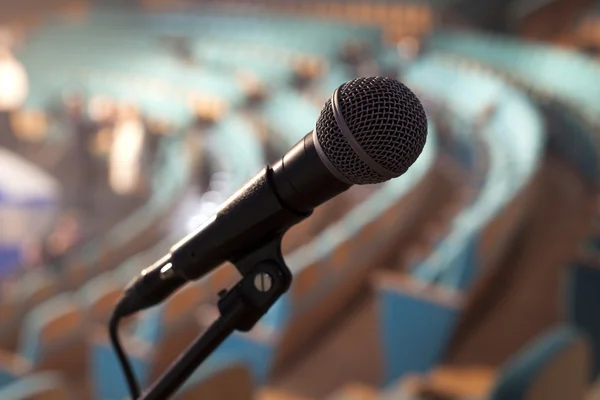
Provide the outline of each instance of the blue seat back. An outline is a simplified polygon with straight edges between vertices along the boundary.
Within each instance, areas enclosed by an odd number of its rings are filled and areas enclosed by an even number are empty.
[[[600,313],[598,309],[598,304],[600,304],[600,269],[596,267],[586,265],[579,263],[575,263],[568,268],[567,275],[567,315],[569,322],[580,329],[587,334],[591,342],[592,358],[592,375],[595,379],[600,373]]]
[[[587,346],[586,338],[576,329],[567,326],[554,329],[538,338],[528,346],[513,356],[504,366],[490,396],[490,400],[549,400],[580,399],[584,398],[589,381]]]

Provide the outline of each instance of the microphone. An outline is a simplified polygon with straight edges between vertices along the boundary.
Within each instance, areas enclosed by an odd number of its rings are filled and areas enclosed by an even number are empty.
[[[202,277],[227,260],[234,264],[256,249],[269,242],[281,238],[288,229],[310,215],[314,208],[356,185],[381,183],[401,175],[416,161],[426,143],[427,121],[425,112],[419,100],[410,89],[395,79],[384,77],[368,77],[351,80],[336,89],[321,111],[314,129],[289,150],[280,160],[264,168],[224,203],[220,210],[193,232],[172,247],[169,253],[145,270],[127,286],[123,295],[114,312],[123,317],[160,303],[187,282]]]

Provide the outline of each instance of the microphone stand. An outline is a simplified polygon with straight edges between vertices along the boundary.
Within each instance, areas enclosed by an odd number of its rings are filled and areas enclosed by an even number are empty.
[[[170,366],[165,373],[138,399],[147,400],[163,400],[171,397],[189,378],[203,361],[214,352],[221,343],[236,330],[244,332],[249,331],[270,308],[277,299],[289,289],[293,276],[284,261],[281,252],[281,243],[282,235],[278,235],[263,246],[253,252],[244,254],[244,258],[231,261],[242,275],[242,279],[232,288],[219,293],[218,307],[220,314],[219,318],[212,324],[204,334],[199,336]]]

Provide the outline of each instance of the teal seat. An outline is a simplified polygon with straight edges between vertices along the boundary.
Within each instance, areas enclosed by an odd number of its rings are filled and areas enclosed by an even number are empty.
[[[384,386],[390,385],[410,373],[425,373],[441,362],[447,345],[457,321],[461,308],[455,301],[443,301],[442,293],[439,298],[427,295],[428,291],[426,287],[420,288],[417,284],[404,286],[400,286],[393,284],[383,283],[379,286],[377,298],[379,313],[379,323],[383,351],[384,365]],[[453,297],[449,291],[448,298]]]
[[[70,391],[68,382],[61,374],[54,372],[40,372],[35,374],[27,375],[7,386],[0,387],[0,397],[4,400],[42,400],[46,399],[59,400],[76,400]]]
[[[95,335],[90,350],[90,374],[93,385],[94,397],[99,400],[120,400],[129,398],[129,390],[118,360],[114,351],[110,344],[107,340],[104,332]],[[148,383],[148,375],[150,370],[151,350],[148,345],[142,342],[130,339],[126,339],[125,344],[134,373],[138,381],[142,387],[146,387]]]
[[[204,397],[214,396],[220,398],[229,398],[239,400],[250,400],[254,399],[254,389],[250,372],[246,365],[229,360],[211,357],[204,363],[200,366],[192,376],[178,392],[175,397],[180,400],[193,400]]]
[[[589,373],[588,344],[585,337],[581,332],[574,328],[566,326],[553,329],[535,340],[528,346],[512,357],[503,367],[500,372],[500,376],[494,387],[490,396],[490,400],[550,400],[583,399],[587,390],[589,382]]]
[[[18,381],[20,378],[19,374],[17,374],[9,368],[4,368],[9,366],[7,366],[0,365],[0,394],[2,389],[11,384]]]
[[[591,353],[592,351],[591,370],[592,378],[597,378],[600,374],[600,315],[596,306],[600,300],[600,269],[594,266],[587,265],[580,263],[575,263],[570,265],[567,271],[567,314],[569,322],[587,334],[591,342]]]
[[[84,333],[83,316],[76,301],[70,293],[65,293],[56,296],[37,306],[28,313],[24,321],[20,338],[18,354],[30,363],[34,368],[47,367],[63,368],[64,372],[73,373],[81,372],[81,366],[77,367],[83,360],[82,350]]]
[[[88,281],[77,291],[76,296],[78,302],[85,311],[88,323],[98,323],[106,325],[113,310],[118,300],[122,294],[124,288],[116,278],[115,280],[115,274],[111,272],[106,272]]]
[[[574,327],[566,325],[553,328],[532,340],[505,361],[497,373],[497,377],[488,393],[483,393],[476,397],[455,393],[451,395],[444,392],[443,384],[439,393],[436,389],[436,385],[429,389],[433,392],[429,395],[416,395],[413,388],[401,381],[395,383],[384,391],[382,399],[404,399],[455,398],[475,400],[557,400],[589,398],[589,365],[588,344],[586,336]],[[475,385],[468,390],[472,391],[478,385]],[[421,315],[417,320],[424,319]]]
[[[28,305],[28,307],[33,307],[39,305],[59,292],[61,288],[61,282],[51,271],[51,266],[44,266],[39,269],[27,272],[19,278],[19,285],[15,295],[18,299],[18,301]]]

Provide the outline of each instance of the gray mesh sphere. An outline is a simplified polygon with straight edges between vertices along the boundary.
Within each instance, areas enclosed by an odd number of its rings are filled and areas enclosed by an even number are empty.
[[[362,149],[374,163],[388,171],[390,175],[398,176],[404,173],[417,159],[421,153],[426,142],[427,132],[427,120],[425,112],[419,100],[410,89],[400,82],[392,78],[382,77],[356,78],[344,84],[338,89],[338,102],[341,113],[351,134]],[[384,176],[376,171],[355,152],[338,126],[332,107],[332,100],[328,99],[321,112],[315,127],[317,139],[324,154],[341,175],[354,184],[373,184],[389,180],[391,176]]]

